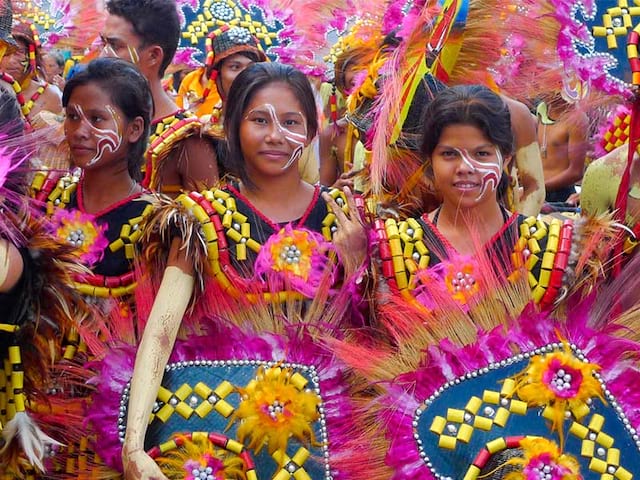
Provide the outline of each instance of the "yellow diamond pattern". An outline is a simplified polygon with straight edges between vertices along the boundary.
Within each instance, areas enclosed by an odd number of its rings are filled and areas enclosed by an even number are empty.
[[[226,418],[228,418],[233,412],[235,408],[224,399],[234,390],[233,385],[227,381],[223,381],[213,389],[201,381],[194,388],[187,384],[182,384],[174,393],[161,386],[156,399],[163,404],[161,408],[151,416],[150,422],[157,418],[161,422],[166,423],[172,415],[177,413],[185,419],[189,419],[194,413],[201,418],[204,418],[214,411]]]
[[[302,447],[290,458],[283,450],[277,450],[271,456],[283,467],[273,476],[273,480],[286,480],[293,478],[296,480],[312,480],[309,475],[303,467],[304,464],[310,456],[310,452],[303,447]]]
[[[636,6],[629,7],[628,0],[619,0],[617,7],[608,8],[602,16],[602,25],[593,27],[592,34],[596,37],[606,38],[608,49],[618,49],[617,37],[622,37],[625,44],[628,31],[633,27],[633,17],[640,15],[640,7]]]

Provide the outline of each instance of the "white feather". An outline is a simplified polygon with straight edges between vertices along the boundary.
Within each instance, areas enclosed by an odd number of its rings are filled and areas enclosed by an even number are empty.
[[[47,445],[63,445],[44,433],[27,413],[23,412],[18,412],[4,427],[2,431],[2,436],[5,444],[0,451],[0,455],[5,451],[13,440],[17,438],[28,461],[35,467],[44,473],[43,459]]]

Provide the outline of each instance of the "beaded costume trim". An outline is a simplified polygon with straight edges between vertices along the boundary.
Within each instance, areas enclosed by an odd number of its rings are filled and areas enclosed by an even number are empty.
[[[175,200],[188,210],[198,221],[201,225],[201,234],[206,245],[207,261],[216,280],[225,290],[235,296],[239,295],[238,286],[246,284],[247,280],[232,266],[232,257],[239,261],[246,261],[248,249],[257,254],[262,249],[262,244],[252,237],[252,226],[248,217],[237,210],[236,200],[230,192],[218,189],[210,189],[201,193],[193,192],[181,195]],[[329,242],[337,228],[335,214],[329,211],[322,222],[322,236]],[[263,298],[269,301],[273,300],[282,301],[290,296],[291,292],[263,292]],[[330,194],[342,208],[346,210],[347,204],[343,194],[337,190],[332,190]]]
[[[142,184],[145,188],[156,190],[158,186],[158,172],[162,167],[162,163],[172,149],[178,142],[191,135],[200,131],[202,125],[199,119],[185,111],[182,110],[159,120],[152,125],[152,129],[149,140],[149,145],[145,154],[146,163],[143,169],[145,175]]]
[[[520,226],[520,236],[511,255],[512,264],[515,269],[525,266],[528,272],[528,281],[532,291],[534,301],[544,307],[551,307],[562,290],[565,271],[568,265],[573,233],[573,223],[568,220],[563,222],[555,218],[548,225],[534,217],[530,217],[523,220]],[[394,219],[376,220],[374,226],[378,240],[383,275],[403,294],[409,293],[416,288],[416,273],[432,266],[432,255],[424,241],[424,230],[416,219],[410,218],[399,222]]]
[[[77,191],[80,178],[77,174],[67,174],[60,177],[51,172],[37,172],[31,186],[36,200],[46,203],[46,212],[50,217],[58,208],[65,208],[70,201],[73,193]],[[110,276],[94,274],[74,277],[73,285],[81,294],[103,298],[110,297],[121,297],[132,294],[137,286],[133,270],[117,276]],[[135,247],[142,235],[141,227],[146,217],[152,213],[153,205],[147,205],[139,216],[128,219],[122,224],[118,238],[108,244],[107,248],[114,253],[123,249],[126,259],[133,261],[135,253]]]

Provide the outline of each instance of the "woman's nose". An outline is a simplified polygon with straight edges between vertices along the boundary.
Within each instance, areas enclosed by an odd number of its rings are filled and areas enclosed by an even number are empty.
[[[469,152],[463,149],[456,149],[458,153],[458,157],[459,161],[457,165],[457,171],[464,173],[474,173],[477,169],[476,162],[469,153]]]
[[[269,126],[269,130],[267,134],[267,139],[273,142],[279,142],[284,141],[285,136],[283,130],[278,123],[274,122]]]

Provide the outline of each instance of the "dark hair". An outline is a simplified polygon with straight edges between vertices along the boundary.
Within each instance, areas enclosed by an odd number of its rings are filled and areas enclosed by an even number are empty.
[[[346,72],[348,68],[354,65],[363,69],[366,69],[369,63],[371,63],[376,52],[369,47],[363,46],[352,48],[338,55],[335,61],[334,68],[335,75],[334,82],[337,89],[344,95],[348,87],[345,82]]]
[[[79,86],[95,83],[108,93],[112,101],[124,114],[127,121],[131,121],[137,117],[142,117],[144,122],[143,133],[138,141],[130,146],[127,156],[127,164],[130,175],[136,180],[141,180],[141,163],[146,149],[153,110],[152,98],[148,82],[135,66],[129,62],[116,58],[105,57],[93,60],[67,82],[63,91],[62,104],[66,107],[74,89]]]
[[[451,125],[460,124],[473,126],[479,129],[500,151],[503,157],[512,155],[514,150],[514,137],[511,127],[511,118],[508,107],[501,97],[483,85],[459,85],[439,91],[424,110],[422,125],[423,136],[420,150],[428,162],[424,173],[432,179],[433,173],[430,159],[436,147],[445,128]],[[498,198],[503,200],[508,184],[507,175],[503,172],[498,191]]]
[[[5,135],[11,138],[19,137],[23,133],[25,124],[19,103],[14,92],[8,90],[4,85],[0,85],[0,131]]]
[[[317,133],[318,125],[317,108],[313,91],[308,79],[303,73],[291,66],[278,63],[261,62],[252,64],[240,73],[233,81],[225,105],[224,128],[227,144],[228,153],[226,166],[229,171],[240,178],[246,185],[252,185],[247,175],[241,148],[239,134],[240,125],[244,117],[246,108],[259,90],[273,83],[286,83],[300,103],[307,122],[308,138],[313,139]]]
[[[257,63],[263,61],[259,55],[255,51],[249,50],[240,50],[215,62],[213,66],[212,65],[212,70],[220,70],[225,61],[226,61],[233,56],[237,54],[245,57],[252,61],[253,63]]]
[[[180,35],[180,20],[178,14],[178,7],[175,0],[107,0],[106,8],[109,14],[115,15],[123,18],[132,25],[135,33],[143,39],[143,46],[157,45],[163,49],[163,57],[159,73],[160,78],[164,75],[166,69],[172,61],[178,46]]]

